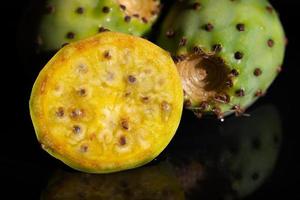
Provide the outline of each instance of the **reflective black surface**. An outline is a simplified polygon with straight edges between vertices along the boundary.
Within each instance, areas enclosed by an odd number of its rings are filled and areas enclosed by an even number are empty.
[[[268,94],[257,102],[246,112],[252,116],[239,118],[232,116],[222,122],[212,119],[197,120],[190,111],[184,111],[182,121],[176,135],[170,144],[158,158],[146,166],[133,170],[107,175],[90,175],[74,171],[42,151],[36,139],[29,115],[28,101],[32,85],[39,71],[45,62],[45,58],[37,57],[31,57],[26,63],[17,53],[17,47],[16,36],[26,32],[26,26],[20,29],[18,24],[29,1],[15,2],[8,2],[7,10],[14,11],[3,17],[2,43],[5,51],[2,55],[2,95],[2,110],[4,114],[1,119],[2,131],[0,150],[0,176],[2,197],[8,195],[7,199],[56,199],[55,197],[62,199],[171,199],[232,199],[236,198],[251,199],[275,198],[288,199],[300,199],[297,189],[300,184],[299,167],[298,113],[299,69],[297,59],[300,55],[297,25],[299,18],[298,8],[300,3],[292,0],[284,1],[271,1],[280,14],[289,40],[283,71],[269,90]],[[29,53],[20,51],[24,56]]]

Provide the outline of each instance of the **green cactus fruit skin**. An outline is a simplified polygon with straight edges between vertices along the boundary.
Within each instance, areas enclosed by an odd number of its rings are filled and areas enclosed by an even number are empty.
[[[221,117],[229,114],[234,111],[239,115],[256,100],[265,93],[280,71],[283,62],[285,49],[285,34],[278,16],[276,12],[267,0],[239,0],[235,1],[225,0],[188,0],[181,2],[177,2],[171,10],[163,23],[158,39],[158,44],[162,47],[171,52],[173,56],[177,57],[178,67],[188,59],[190,55],[195,55],[205,60],[206,62],[212,60],[215,68],[207,66],[210,70],[205,69],[208,75],[204,76],[204,80],[197,80],[203,78],[197,75],[203,73],[194,68],[195,63],[181,70],[182,79],[185,92],[186,106],[199,114],[214,113]],[[215,91],[203,99],[202,88],[205,88],[206,92]]]
[[[40,46],[40,51],[50,51],[59,49],[62,45],[94,35],[99,32],[104,31],[108,29],[115,32],[121,32],[141,36],[149,31],[157,16],[159,9],[160,2],[156,1],[148,0],[141,3],[137,3],[131,0],[87,0],[83,1],[79,0],[47,0],[43,7],[45,11],[42,15],[38,31],[37,42]]]
[[[128,200],[128,199],[135,200],[145,199],[158,200],[164,199],[181,200],[185,199],[183,191],[171,168],[166,161],[154,166],[147,166],[129,171],[119,173],[102,175],[95,175],[82,173],[59,171],[55,172],[50,179],[48,185],[41,195],[41,200],[60,199],[62,200],[69,199],[75,200],[80,199],[105,199]]]

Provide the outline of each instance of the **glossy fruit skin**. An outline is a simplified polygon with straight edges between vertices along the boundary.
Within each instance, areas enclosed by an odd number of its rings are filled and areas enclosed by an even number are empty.
[[[162,47],[171,52],[172,55],[180,60],[184,56],[199,50],[206,55],[212,55],[221,59],[227,67],[228,74],[228,78],[226,82],[226,88],[222,95],[227,97],[226,101],[218,96],[216,99],[211,99],[207,108],[201,111],[201,114],[209,113],[213,113],[217,110],[221,117],[234,111],[239,115],[248,107],[256,101],[259,97],[264,95],[271,84],[280,72],[284,57],[286,40],[283,28],[277,13],[267,0],[242,0],[238,1],[220,0],[204,0],[200,1],[190,0],[175,3],[175,5],[165,19],[158,39],[158,44]],[[194,110],[198,110],[202,102],[193,101],[187,95],[185,100],[191,100],[188,108]]]
[[[38,31],[36,41],[38,44],[39,51],[50,51],[60,49],[62,45],[82,39],[96,34],[108,30],[130,34],[138,36],[141,36],[147,33],[156,19],[158,11],[150,20],[144,20],[140,18],[126,15],[125,8],[120,6],[120,3],[116,0],[87,0],[83,1],[79,0],[48,0],[40,6],[43,11],[40,17],[40,21],[38,25]],[[159,1],[157,1],[157,5],[159,5]]]
[[[180,79],[175,66],[169,54],[159,47],[148,41],[138,37],[114,32],[105,32],[94,36],[65,46],[51,59],[41,71],[34,84],[30,100],[30,112],[36,135],[41,147],[51,155],[73,168],[82,171],[92,173],[107,173],[120,171],[138,167],[150,162],[161,153],[171,140],[175,133],[180,121],[183,102],[183,94]],[[134,82],[129,78],[128,74],[134,74],[136,78]],[[144,102],[143,95],[147,95],[149,101]]]

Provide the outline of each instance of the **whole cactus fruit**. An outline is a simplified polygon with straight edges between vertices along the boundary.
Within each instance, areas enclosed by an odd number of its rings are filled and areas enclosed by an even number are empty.
[[[144,39],[124,34],[111,32],[105,32],[84,40],[70,44],[62,48],[48,63],[39,74],[32,91],[30,102],[30,111],[37,137],[44,150],[73,168],[83,171],[94,173],[105,173],[123,170],[140,166],[154,159],[167,145],[175,133],[180,120],[183,104],[183,95],[181,81],[173,61],[169,54],[160,48]]]
[[[63,44],[68,43],[94,35],[99,32],[109,30],[131,34],[140,36],[149,31],[159,12],[160,6],[159,0],[155,1],[151,0],[144,0],[140,1],[132,0],[87,0],[83,1],[79,0],[46,0],[43,4],[43,11],[38,31],[37,42],[41,51],[58,50]]]
[[[270,4],[265,0],[187,0],[178,2],[173,7],[163,23],[161,32],[158,39],[158,44],[162,47],[171,52],[177,63],[178,70],[182,78],[183,86],[185,93],[185,104],[187,108],[194,110],[196,114],[200,115],[208,113],[214,113],[220,118],[235,111],[238,116],[259,97],[266,93],[267,90],[279,72],[283,61],[285,48],[285,37],[283,28],[276,12]]]

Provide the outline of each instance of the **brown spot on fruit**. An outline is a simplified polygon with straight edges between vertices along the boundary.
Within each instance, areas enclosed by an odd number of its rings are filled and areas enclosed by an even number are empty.
[[[271,39],[270,38],[267,42],[267,43],[270,48],[274,46],[274,41]]]
[[[128,78],[128,82],[132,84],[136,82],[136,77],[132,76],[134,75],[129,75]]]
[[[78,91],[78,95],[82,97],[85,97],[87,94],[86,89],[82,88],[81,87]]]
[[[226,104],[230,102],[230,98],[228,94],[219,94],[215,97],[215,101],[216,101],[220,103],[225,103]]]
[[[59,107],[56,112],[56,116],[60,118],[62,118],[64,115],[64,111],[63,107]]]
[[[232,108],[232,110],[234,110],[236,116],[238,117],[243,115],[244,113],[244,109],[241,108],[240,105],[234,105]]]
[[[209,105],[209,103],[205,101],[203,102],[201,102],[199,106],[199,110],[204,111],[208,109]]]
[[[256,68],[254,71],[254,75],[256,76],[260,76],[262,74],[262,70],[260,68]]]
[[[88,146],[86,145],[82,145],[80,146],[80,150],[83,154],[84,153],[88,151]]]
[[[74,39],[75,35],[76,34],[72,32],[68,32],[66,35],[66,38],[70,39]]]
[[[121,127],[126,130],[129,130],[129,123],[127,119],[122,119],[121,122]]]
[[[109,13],[110,12],[110,8],[106,6],[105,5],[102,9],[102,12],[105,13]]]
[[[109,29],[105,28],[101,26],[102,27],[99,27],[98,31],[99,33],[109,31]]]
[[[131,92],[127,91],[129,92],[125,92],[124,96],[127,97],[131,95]]]
[[[144,17],[142,17],[143,24],[144,23],[148,23],[148,20]]]
[[[233,87],[233,81],[230,79],[226,81],[226,86],[230,88]]]
[[[196,54],[202,54],[203,52],[200,47],[196,46],[193,47],[193,52]]]
[[[121,4],[120,7],[124,12],[126,10],[126,6]]]
[[[78,109],[73,109],[70,114],[70,116],[72,119],[76,119],[80,118],[84,116],[84,111],[81,109],[76,108]]]
[[[235,93],[238,97],[242,97],[245,96],[245,91],[243,89],[239,89],[235,91]]]
[[[236,77],[240,74],[239,73],[236,69],[232,69],[230,73],[230,76],[235,77]]]
[[[245,25],[241,23],[240,23],[236,25],[237,30],[241,32],[245,31]]]
[[[124,22],[130,22],[131,21],[131,17],[129,16],[125,16],[124,20],[126,21]]]
[[[213,52],[218,53],[222,51],[222,45],[220,44],[216,44],[212,46],[212,51],[215,51]]]
[[[169,38],[171,38],[175,36],[175,31],[173,29],[169,29],[168,31],[167,29],[166,36]]]
[[[264,94],[262,90],[258,90],[257,92],[256,90],[255,97],[260,97],[264,95]]]
[[[242,59],[244,55],[243,54],[242,52],[238,51],[234,54],[234,58],[238,60]]]
[[[126,145],[126,141],[127,143],[126,138],[125,136],[121,136],[119,140],[119,144],[122,146]]]
[[[216,115],[218,119],[223,119],[224,115],[223,117],[223,113],[222,113],[220,108],[216,107],[212,109],[214,110],[213,111],[215,115]]]
[[[141,101],[144,103],[149,103],[150,99],[150,97],[146,96],[142,97],[141,96]]]
[[[159,11],[153,10],[149,13],[151,13],[152,16],[153,14],[153,16],[159,13],[157,12]]]
[[[139,14],[133,14],[133,17],[138,18],[140,17]]]
[[[214,28],[214,26],[210,23],[208,23],[204,25],[204,29],[209,32],[211,32]]]
[[[81,127],[77,125],[74,125],[72,129],[74,134],[80,134],[81,132]]]
[[[179,42],[179,46],[185,46],[187,42],[187,38],[183,37],[184,38],[181,38]]]
[[[109,59],[111,59],[111,56],[109,51],[107,50],[106,52],[105,50],[103,54],[104,58]]]
[[[185,61],[183,60],[187,57],[184,55],[179,55],[175,56],[172,56],[172,58],[176,64],[177,63],[183,61]]]
[[[269,5],[265,7],[267,8],[266,9],[269,13],[273,13],[273,7]]]
[[[76,13],[81,14],[85,13],[84,12],[84,8],[83,7],[79,7],[76,9]]]

